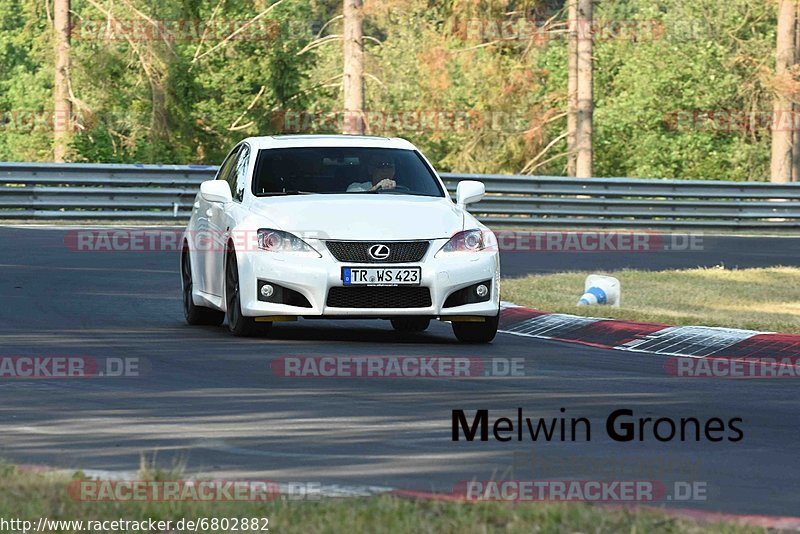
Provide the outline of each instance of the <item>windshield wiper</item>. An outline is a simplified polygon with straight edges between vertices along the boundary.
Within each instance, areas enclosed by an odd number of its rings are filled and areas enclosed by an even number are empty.
[[[261,196],[276,196],[281,195],[279,196],[300,195],[305,195],[318,194],[315,192],[306,191],[298,190],[286,190],[284,191],[276,191],[263,193]]]

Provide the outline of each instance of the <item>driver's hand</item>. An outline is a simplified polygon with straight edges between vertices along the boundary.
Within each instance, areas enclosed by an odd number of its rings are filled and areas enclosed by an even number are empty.
[[[382,180],[376,185],[376,189],[392,189],[396,187],[396,183],[394,180],[390,179],[387,178]]]

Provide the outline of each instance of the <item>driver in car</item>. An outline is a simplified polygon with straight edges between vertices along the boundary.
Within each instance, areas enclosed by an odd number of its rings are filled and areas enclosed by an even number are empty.
[[[380,156],[374,158],[368,162],[368,169],[371,180],[364,182],[355,182],[349,185],[346,192],[373,192],[382,189],[393,189],[397,186],[394,179],[395,171],[394,163],[389,159]]]

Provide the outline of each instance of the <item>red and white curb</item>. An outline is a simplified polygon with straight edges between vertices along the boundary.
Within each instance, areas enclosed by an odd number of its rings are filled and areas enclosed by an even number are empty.
[[[549,313],[503,302],[499,331],[513,335],[569,342],[623,351],[651,353],[663,355],[702,358],[708,357],[743,358],[775,358],[800,356],[800,335],[785,334],[728,328],[697,326],[672,326],[663,324],[585,317],[566,314]]]

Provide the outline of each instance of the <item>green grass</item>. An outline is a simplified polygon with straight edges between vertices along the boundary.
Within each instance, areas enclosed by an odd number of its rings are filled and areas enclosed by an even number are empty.
[[[331,533],[335,532],[448,533],[518,532],[647,533],[654,532],[681,533],[688,532],[737,533],[766,532],[762,529],[721,524],[702,524],[676,519],[654,510],[636,510],[614,509],[578,504],[534,504],[514,505],[498,503],[469,504],[453,502],[411,500],[385,496],[368,498],[330,499],[297,502],[277,501],[269,503],[161,503],[147,502],[125,503],[108,502],[98,503],[74,501],[67,496],[68,476],[20,472],[12,465],[4,464],[0,466],[0,518],[17,518],[38,521],[39,516],[54,519],[111,520],[172,520],[202,518],[269,517],[269,532]],[[72,533],[77,530],[68,529],[57,532]],[[204,532],[228,532],[218,529]],[[73,478],[84,478],[79,472]]]
[[[620,281],[622,290],[621,307],[615,308],[606,306],[578,307],[576,303],[583,291],[585,277],[591,273],[579,272],[528,276],[523,278],[502,280],[502,298],[517,304],[552,312],[682,325],[706,325],[791,333],[800,333],[800,269],[788,267],[767,268],[732,270],[717,268],[648,272],[632,270],[602,273],[617,277]]]

